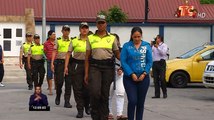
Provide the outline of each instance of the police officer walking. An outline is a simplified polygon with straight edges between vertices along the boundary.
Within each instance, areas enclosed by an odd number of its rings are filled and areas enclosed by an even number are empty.
[[[45,73],[44,62],[44,46],[40,44],[40,36],[37,34],[35,34],[34,37],[34,45],[31,45],[30,49],[29,47],[28,58],[28,68],[31,69],[32,73],[32,78],[35,86],[42,86],[44,78]],[[39,80],[38,78],[39,75]]]
[[[106,16],[102,15],[98,15],[96,21],[96,25],[98,29],[95,33],[89,36],[89,40],[87,42],[85,64],[85,84],[89,84],[90,98],[91,112],[91,116],[93,120],[107,120],[109,112],[108,105],[109,92],[110,86],[114,78],[114,60],[113,55],[115,54],[116,59],[120,59],[120,54],[115,36],[107,32],[106,27],[107,27]]]
[[[70,27],[68,25],[64,25],[62,28],[62,37],[57,38],[52,55],[51,66],[52,72],[53,70],[55,75],[56,81],[56,93],[55,104],[58,105],[60,104],[60,100],[62,91],[62,87],[65,79],[65,88],[64,101],[65,99],[64,107],[66,108],[70,108],[73,106],[70,104],[71,88],[71,79],[67,78],[70,76],[64,76],[64,70],[66,54],[68,50],[69,44],[70,46],[71,39],[69,37],[70,31]],[[54,60],[56,61],[55,64],[54,65]],[[57,57],[56,55],[57,52]],[[56,60],[55,59],[56,56]]]
[[[33,83],[31,75],[31,70],[29,70],[27,62],[28,53],[29,49],[30,48],[32,44],[33,36],[31,33],[26,33],[26,42],[24,43],[23,44],[20,48],[19,64],[21,69],[23,68],[23,64],[24,66],[24,68],[26,72],[26,80],[28,85],[28,89],[31,90],[33,89]]]
[[[79,27],[80,33],[80,35],[74,38],[71,42],[66,56],[65,69],[65,73],[68,74],[68,67],[69,59],[71,60],[71,71],[70,71],[73,88],[75,101],[76,101],[77,105],[76,105],[78,113],[76,116],[78,118],[82,118],[83,116],[84,107],[85,107],[85,111],[88,115],[90,114],[89,107],[89,102],[87,102],[90,98],[88,94],[88,90],[87,89],[85,84],[84,86],[84,80],[85,68],[84,64],[86,51],[86,42],[88,39],[88,34],[89,28],[88,23],[84,22],[82,22]],[[70,59],[70,56],[73,51],[73,57]]]

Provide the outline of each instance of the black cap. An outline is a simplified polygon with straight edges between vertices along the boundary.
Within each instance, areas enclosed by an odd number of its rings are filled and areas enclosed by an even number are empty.
[[[33,33],[28,32],[26,33],[26,37],[34,36],[31,34]]]
[[[98,15],[96,19],[96,22],[100,22],[101,21],[106,22],[106,16],[104,15]]]
[[[62,30],[66,30],[70,31],[70,27],[68,25],[64,25],[62,28]]]
[[[81,28],[85,26],[85,27],[89,27],[88,23],[86,22],[82,22],[79,26],[79,28]]]
[[[35,34],[34,37],[34,39],[40,39],[40,36],[37,34]]]

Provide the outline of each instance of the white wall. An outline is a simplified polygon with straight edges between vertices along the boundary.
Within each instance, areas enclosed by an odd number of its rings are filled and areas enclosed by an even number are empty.
[[[35,34],[41,35],[40,36],[40,41],[42,44],[42,29],[42,25],[36,25],[35,28]],[[46,37],[47,39],[47,34],[50,29],[50,26],[48,25],[46,25]],[[47,41],[45,40],[43,40],[43,41]]]
[[[10,41],[11,43],[11,51],[4,51],[4,55],[7,56],[19,56],[20,46],[21,46],[24,41],[25,43],[25,24],[23,23],[0,23],[0,43],[4,49],[4,41]],[[11,29],[11,38],[4,38],[4,29]],[[17,37],[16,34],[16,29],[22,29],[22,37]]]
[[[164,30],[164,40],[165,42],[168,46],[170,50],[170,59],[179,56],[184,53],[194,48],[195,47],[202,45],[207,42],[210,42],[210,27],[165,27]]]
[[[131,31],[133,27],[132,26],[128,26],[122,27],[124,26],[111,26],[111,33],[117,33],[119,35],[121,44],[122,45],[126,42],[130,40]],[[150,43],[151,39],[152,41],[154,37],[158,34],[159,34],[159,27],[153,27],[147,26],[145,27],[141,27],[143,32],[143,40],[144,40]]]

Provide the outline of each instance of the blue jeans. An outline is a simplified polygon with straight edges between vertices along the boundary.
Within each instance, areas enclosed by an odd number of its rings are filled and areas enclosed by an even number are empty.
[[[49,80],[53,79],[53,72],[51,70],[51,60],[47,60],[47,79]]]
[[[137,82],[133,81],[131,77],[127,76],[124,75],[123,80],[125,90],[127,94],[128,102],[128,120],[134,120],[135,112],[136,109],[136,120],[143,120],[144,105],[147,92],[150,84],[150,80],[149,75],[146,75],[143,81]]]

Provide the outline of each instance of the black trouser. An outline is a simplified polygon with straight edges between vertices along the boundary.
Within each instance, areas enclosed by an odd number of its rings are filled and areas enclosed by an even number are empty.
[[[91,116],[93,120],[107,120],[108,118],[109,111],[108,107],[109,93],[110,86],[114,78],[114,65],[104,65],[92,64],[90,65],[89,74],[89,86],[90,98],[91,112]]]
[[[77,104],[76,107],[78,111],[78,112],[82,112],[84,109],[84,107],[89,107],[90,98],[88,89],[86,85],[84,83],[84,78],[85,70],[84,61],[80,60],[74,60],[73,58],[71,65],[71,76],[73,88],[74,96],[75,100]]]
[[[44,61],[45,60],[32,60],[31,63],[32,74],[32,78],[34,83],[34,86],[38,86],[36,85],[42,86],[45,74]],[[39,80],[38,78],[39,75]]]
[[[154,80],[155,90],[155,96],[159,97],[160,95],[160,87],[161,87],[163,94],[167,94],[166,81],[165,77],[166,69],[166,61],[164,60],[160,60],[162,61],[154,61],[153,64],[152,68]]]
[[[22,61],[24,65],[24,68],[26,72],[26,79],[28,86],[29,87],[33,87],[33,83],[31,70],[28,68],[27,59],[27,57],[23,57],[23,60]]]
[[[69,75],[64,76],[64,68],[65,60],[61,59],[57,59],[55,63],[55,73],[54,73],[56,77],[55,76],[56,80],[56,97],[59,98],[61,97],[62,89],[62,87],[65,80],[65,90],[64,97],[65,103],[69,103],[70,102],[71,90],[71,84],[72,86],[71,82],[70,75]],[[68,65],[69,73],[70,74],[70,64]]]
[[[0,84],[2,82],[4,75],[4,68],[3,64],[0,64]]]

